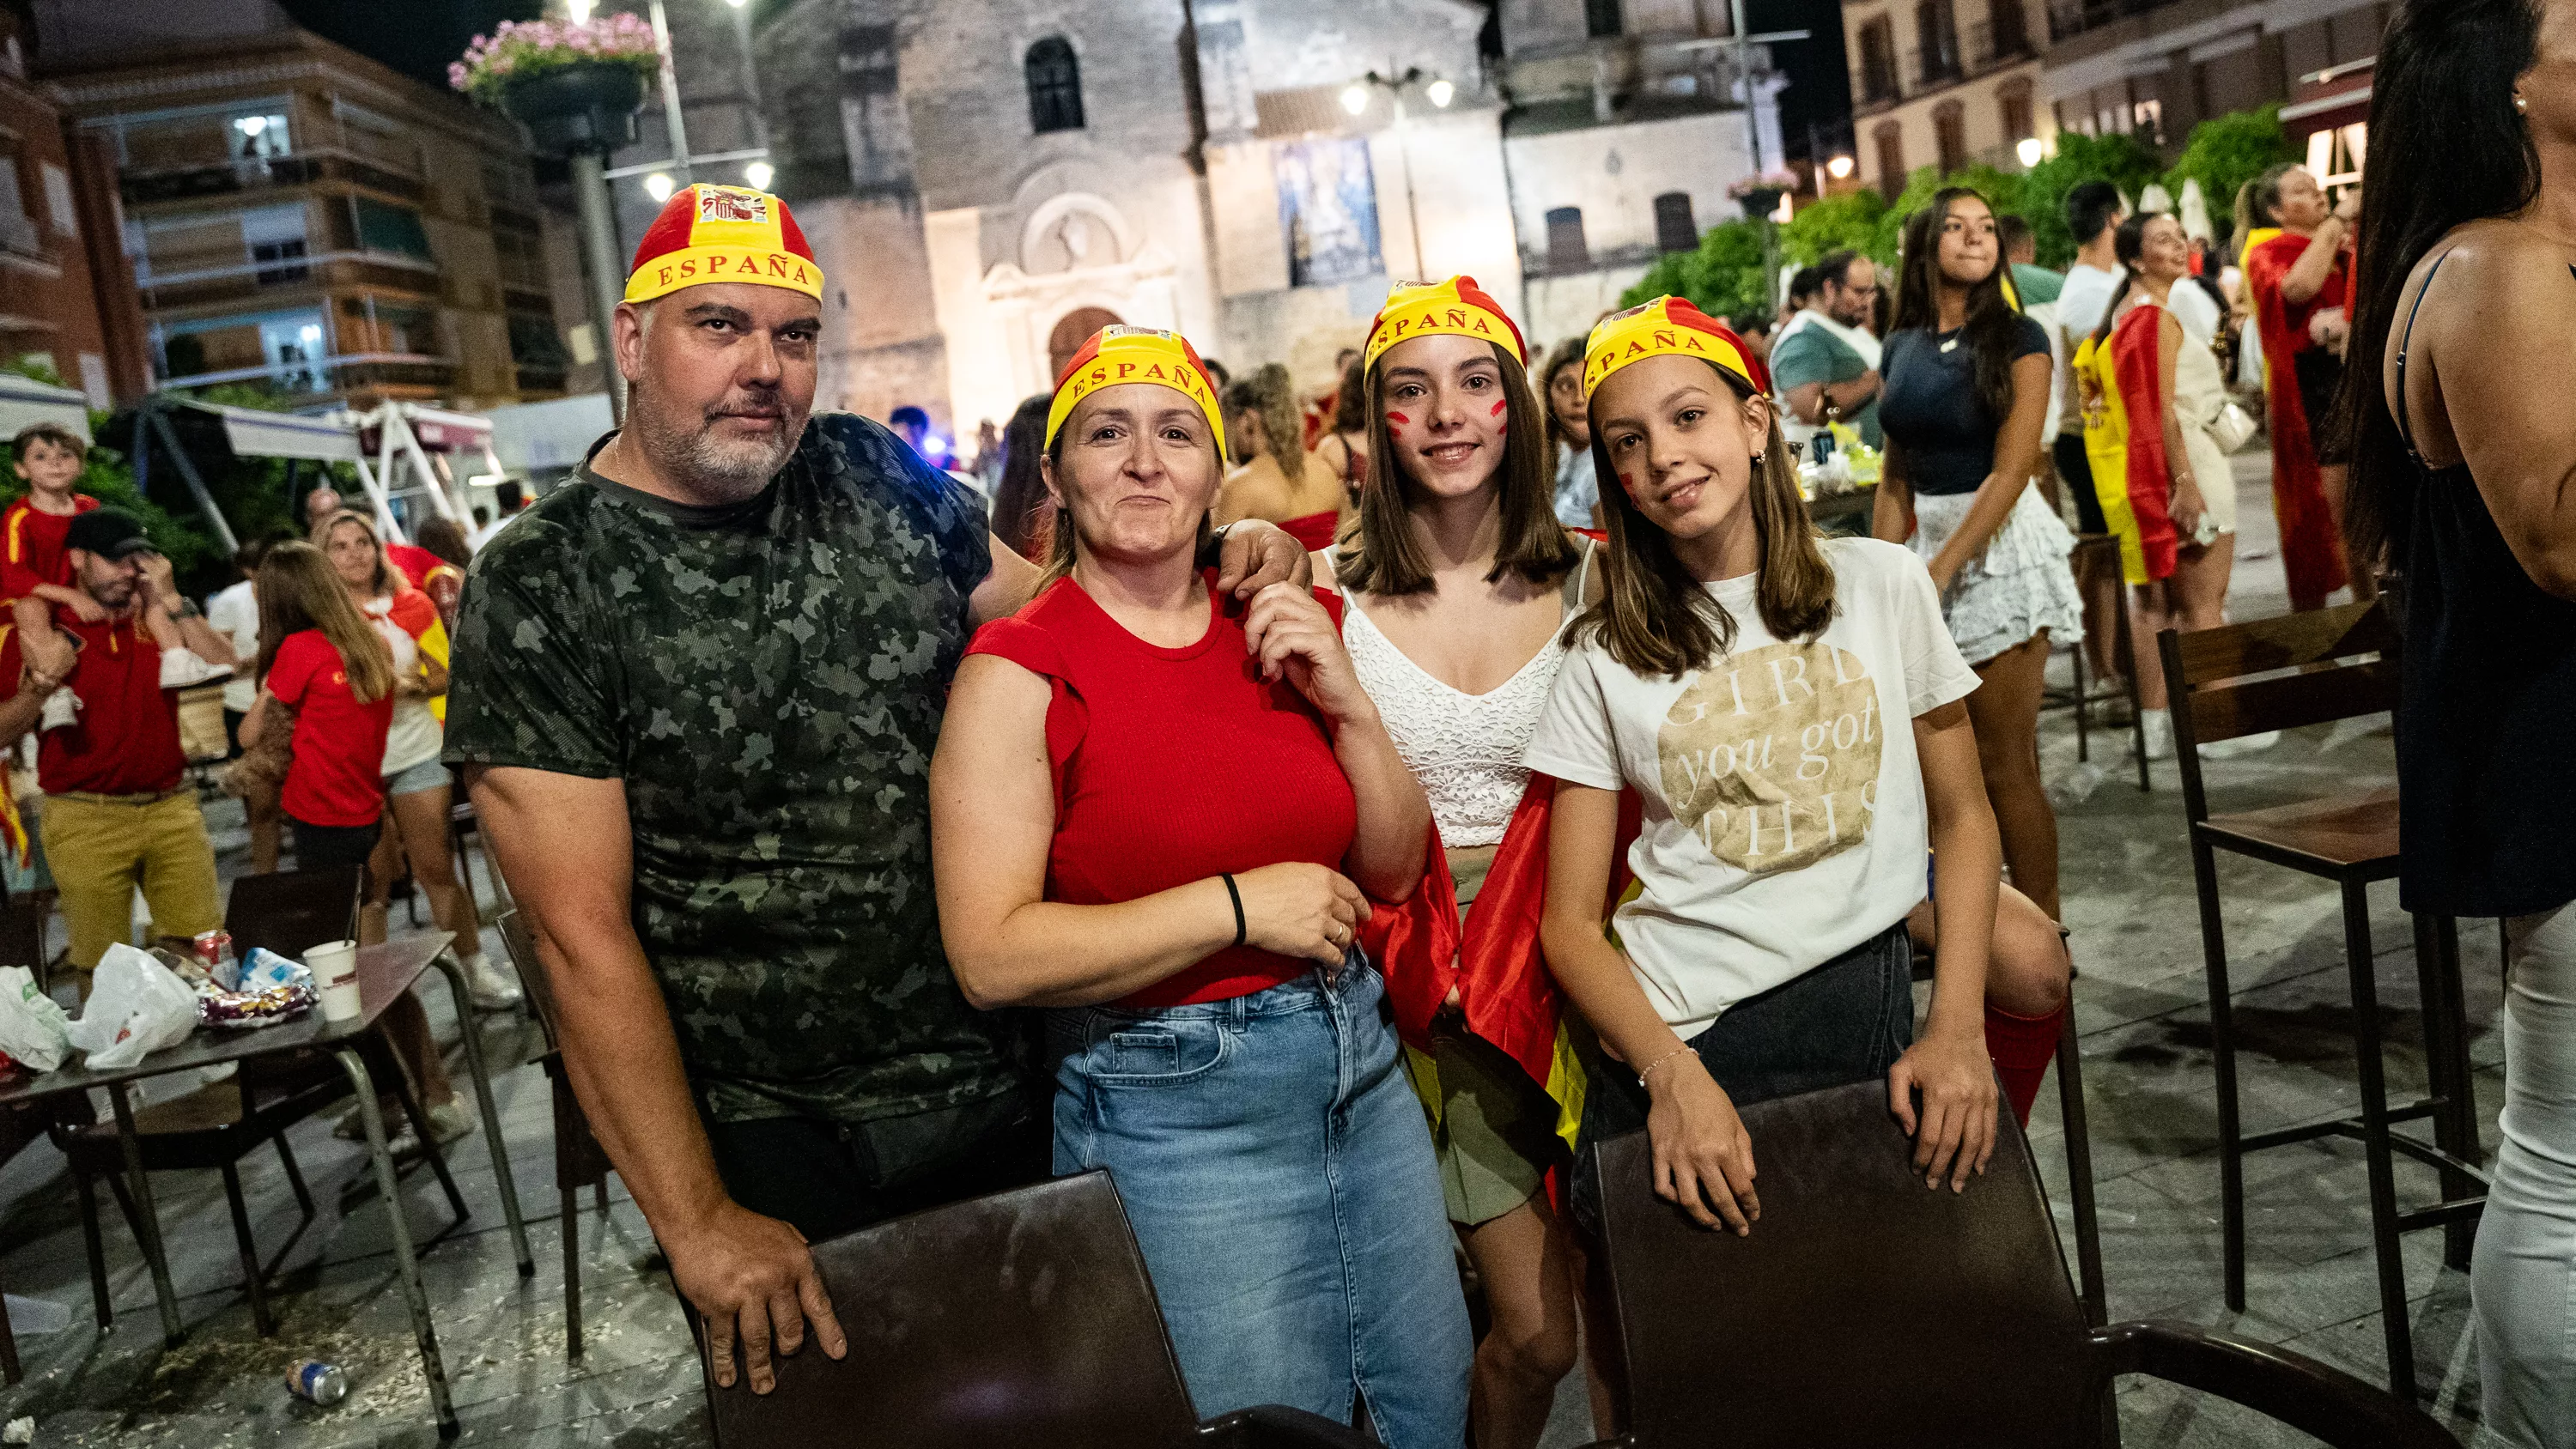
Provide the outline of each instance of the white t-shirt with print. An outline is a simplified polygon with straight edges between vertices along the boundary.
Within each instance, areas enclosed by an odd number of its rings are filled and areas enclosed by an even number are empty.
[[[1571,649],[1525,756],[1531,769],[1596,789],[1634,788],[1643,799],[1642,830],[1628,857],[1641,889],[1613,919],[1635,974],[1663,1020],[1687,1040],[1732,1006],[1799,976],[1897,923],[1925,896],[1928,835],[1924,788],[1910,721],[1970,693],[1980,682],[1953,644],[1924,564],[1904,546],[1857,538],[1821,544],[1836,577],[1837,617],[1812,643],[1780,642],[1761,623],[1752,576],[1705,585],[1738,626],[1734,650],[1685,678],[1641,677],[1613,660],[1597,635]]]

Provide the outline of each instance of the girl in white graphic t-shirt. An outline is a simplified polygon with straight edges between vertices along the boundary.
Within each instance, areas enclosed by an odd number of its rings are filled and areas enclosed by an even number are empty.
[[[1656,1190],[1706,1224],[1745,1232],[1759,1215],[1753,1152],[1734,1105],[1885,1076],[1891,1110],[1918,1142],[1914,1162],[1930,1184],[1962,1189],[1994,1150],[1997,1088],[1982,1029],[2002,859],[1963,699],[1978,683],[1951,640],[1922,562],[1894,544],[1815,539],[1776,422],[1740,341],[1683,300],[1659,299],[1596,327],[1584,372],[1609,537],[1606,600],[1583,616],[1527,755],[1531,769],[1557,777],[1542,939],[1555,976],[1621,1063],[1595,1073],[1581,1133],[1586,1142],[1644,1127],[1651,1134]],[[1914,1038],[1906,916],[1924,898],[1926,845],[1939,852],[1933,904],[1942,926],[1930,1019]],[[1643,798],[1641,831],[1624,862],[1635,874],[1605,941],[1598,909],[1610,886],[1622,786]],[[1577,1151],[1577,1219],[1598,1223],[1591,1153]],[[2035,992],[2064,994],[2063,955],[2035,967]]]

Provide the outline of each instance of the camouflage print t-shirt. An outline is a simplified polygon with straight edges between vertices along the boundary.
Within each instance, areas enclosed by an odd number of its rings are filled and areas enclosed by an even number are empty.
[[[866,418],[817,413],[788,464],[757,499],[716,509],[679,506],[583,471],[533,505],[475,557],[460,610],[445,759],[624,781],[633,836],[633,922],[666,999],[686,1068],[709,1114],[722,1122],[797,1114],[859,1123],[991,1101],[1018,1085],[1002,1022],[968,1007],[943,956],[931,885],[927,774],[948,687],[968,636],[968,595],[989,571],[987,524],[973,496]]]

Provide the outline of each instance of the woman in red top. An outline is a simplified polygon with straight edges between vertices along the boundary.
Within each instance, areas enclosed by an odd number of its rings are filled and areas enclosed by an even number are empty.
[[[2333,208],[2311,172],[2286,163],[2267,170],[2248,189],[2253,226],[2280,230],[2248,251],[2244,270],[2266,363],[2266,393],[2274,466],[2273,489],[2289,596],[2294,610],[2318,609],[2347,578],[2338,520],[2345,472],[2339,452],[2322,446],[2342,377],[2351,249],[2348,209]],[[2357,589],[2368,595],[2368,579],[2354,579]]]
[[[259,738],[269,714],[282,708],[293,711],[292,757],[280,795],[299,869],[365,865],[381,834],[385,797],[380,771],[396,699],[392,653],[351,599],[323,549],[292,539],[270,549],[254,582],[262,640],[256,667],[261,689],[242,725],[246,738]],[[441,1141],[458,1136],[470,1120],[435,1047],[423,1007],[408,992],[385,1017],[389,1034]]]
[[[1427,801],[1389,739],[1318,595],[1281,583],[1243,603],[1221,596],[1193,563],[1217,487],[1222,438],[1213,386],[1188,344],[1168,333],[1113,327],[1094,337],[1069,365],[1051,410],[1045,480],[1057,507],[1052,580],[1020,614],[985,627],[960,668],[932,770],[934,864],[944,940],[960,986],[978,1006],[1046,1005],[1057,1070],[1054,1165],[1060,1174],[1106,1167],[1118,1184],[1200,1414],[1277,1402],[1350,1423],[1356,1399],[1394,1449],[1451,1449],[1463,1439],[1470,1340],[1428,1134],[1399,1069],[1378,972],[1352,945],[1371,898],[1399,902],[1418,886],[1430,829]]]

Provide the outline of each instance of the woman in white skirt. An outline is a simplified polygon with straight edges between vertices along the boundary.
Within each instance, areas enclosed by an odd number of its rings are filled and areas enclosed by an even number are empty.
[[[2012,882],[2055,920],[2059,915],[2057,826],[2038,771],[2036,727],[2050,638],[2081,639],[2081,602],[2068,560],[2074,538],[2034,488],[2052,366],[2045,331],[2020,313],[2007,286],[1994,215],[1976,190],[1948,187],[1907,222],[1894,328],[1885,348],[1880,418],[1887,444],[1872,526],[1876,538],[1909,543],[1927,562],[1952,637],[1982,683],[1966,700]]]

